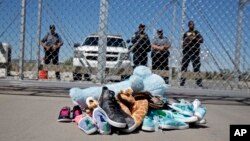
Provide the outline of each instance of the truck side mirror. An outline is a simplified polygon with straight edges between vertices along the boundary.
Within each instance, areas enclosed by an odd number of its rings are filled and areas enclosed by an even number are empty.
[[[74,48],[76,48],[80,46],[80,43],[74,43]]]

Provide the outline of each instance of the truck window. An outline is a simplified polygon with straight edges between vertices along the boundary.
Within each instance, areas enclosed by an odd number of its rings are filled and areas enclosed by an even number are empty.
[[[116,47],[125,47],[125,43],[123,39],[115,38],[108,38],[107,41],[108,39],[107,44],[107,46]]]
[[[124,40],[119,38],[107,38],[107,46],[114,47],[124,47],[124,48],[126,47],[125,44]],[[83,45],[92,46],[98,46],[98,37],[88,37],[83,44]]]
[[[84,41],[83,45],[92,46],[97,46],[98,44],[98,37],[88,37],[87,39],[86,37],[85,43]]]

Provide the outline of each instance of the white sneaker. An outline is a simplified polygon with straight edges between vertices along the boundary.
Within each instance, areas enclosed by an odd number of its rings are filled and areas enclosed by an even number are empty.
[[[202,106],[200,101],[197,99],[195,99],[192,104],[193,104],[194,115],[198,117],[198,120],[200,120],[204,119],[204,115],[205,116],[207,111],[206,107]]]
[[[193,107],[195,111],[199,106],[200,108],[201,102],[197,99],[195,99],[192,104],[193,104]]]
[[[207,122],[208,121],[204,118],[196,122],[194,123],[196,124],[206,124]]]

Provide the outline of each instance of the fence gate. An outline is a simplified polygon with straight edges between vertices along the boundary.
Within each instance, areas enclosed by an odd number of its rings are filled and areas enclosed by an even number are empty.
[[[4,79],[8,78],[21,79],[39,79],[40,70],[48,70],[48,77],[44,79],[52,80],[57,79],[56,72],[60,72],[60,76],[61,81],[90,81],[106,83],[112,80],[121,80],[125,79],[131,75],[134,67],[138,65],[146,65],[155,73],[160,75],[170,84],[174,87],[180,87],[180,85],[191,88],[198,88],[200,84],[209,89],[230,90],[234,89],[247,90],[250,88],[250,66],[249,59],[250,53],[249,46],[250,32],[250,7],[249,0],[223,0],[219,1],[213,0],[152,0],[148,1],[142,0],[55,0],[22,0],[20,3],[13,0],[2,0],[0,3],[1,12],[0,43],[1,50],[0,55],[0,77]],[[51,52],[51,63],[45,56],[45,51],[40,42],[50,31],[50,25],[55,25],[55,30],[63,41],[63,46],[61,46],[59,53],[59,62],[54,62],[56,55]],[[189,21],[193,21],[194,31],[189,29]],[[139,30],[144,28],[144,33],[140,33]],[[163,39],[158,35],[163,34]]]

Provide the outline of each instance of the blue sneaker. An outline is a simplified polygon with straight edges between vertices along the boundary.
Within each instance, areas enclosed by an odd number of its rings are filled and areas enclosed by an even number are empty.
[[[162,110],[165,114],[165,116],[160,115],[159,118],[160,116],[159,121],[159,125],[161,129],[185,129],[189,128],[189,125],[184,122],[174,119],[174,117],[172,113],[172,112],[166,110]]]
[[[91,117],[90,117],[87,115],[86,115],[82,117],[82,120],[81,118],[78,124],[78,127],[82,130],[87,134],[92,134],[96,132],[97,130],[97,129],[94,122]]]
[[[165,118],[167,119],[161,119],[160,122],[160,128],[163,129],[176,129],[180,130],[189,128],[189,125],[184,122],[179,121],[174,119],[169,119]]]
[[[206,107],[200,106],[201,107],[197,107],[194,111],[194,115],[198,117],[198,120],[202,120],[205,116],[207,111]]]
[[[201,102],[197,99],[195,99],[192,103],[194,109],[195,109],[201,106]]]
[[[92,116],[93,116],[94,121],[95,121],[98,128],[99,133],[102,134],[106,134],[106,135],[111,133],[111,127],[109,123],[107,122],[107,118],[100,108],[98,107],[94,109],[93,112]]]
[[[198,117],[194,116],[190,116],[184,115],[178,112],[172,112],[172,114],[174,118],[175,119],[182,122],[189,123],[197,122],[198,121]]]
[[[199,120],[196,122],[194,123],[198,125],[201,124],[206,124],[207,122],[208,121],[204,118],[200,120]]]
[[[204,117],[207,111],[206,107],[204,107],[198,99],[196,99],[192,102],[194,113],[194,115],[198,117],[198,120],[202,120]]]
[[[148,111],[148,113],[144,118],[142,126],[142,130],[147,131],[152,131],[150,132],[155,131],[155,126],[153,116],[151,111]]]
[[[184,115],[191,116],[195,115],[194,114],[193,105],[192,103],[173,103],[170,105],[168,106],[175,110]]]

